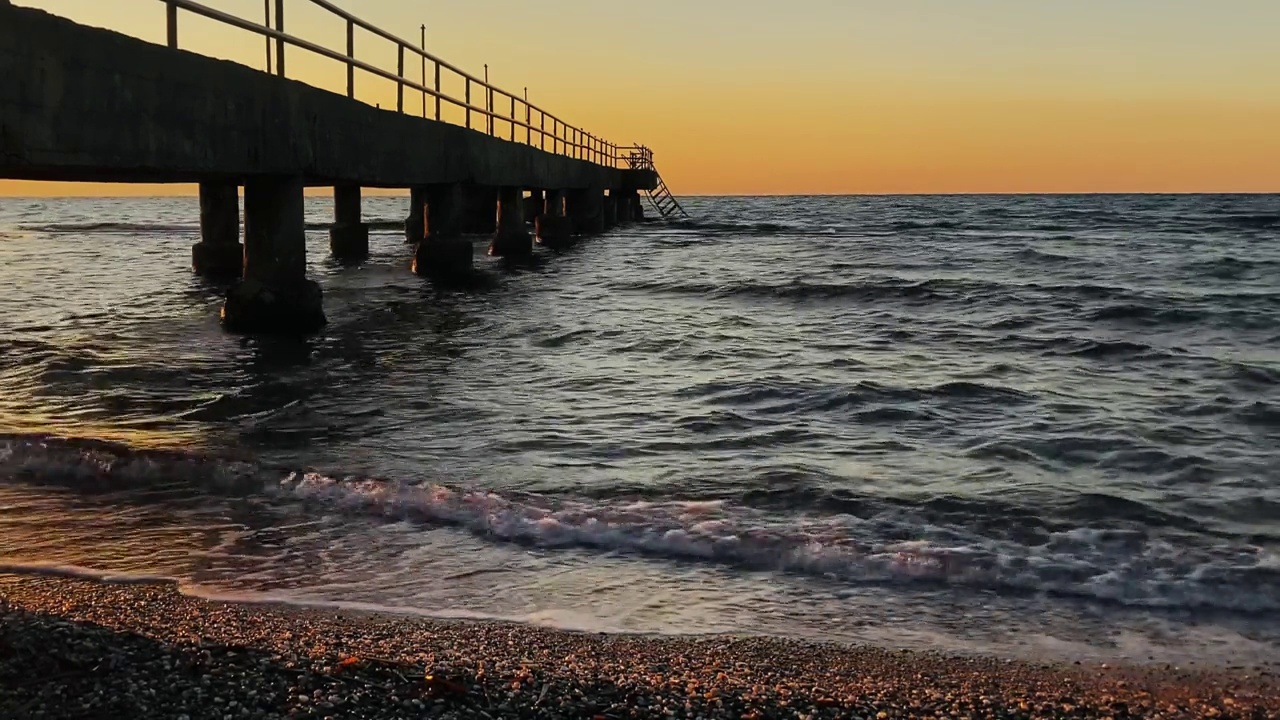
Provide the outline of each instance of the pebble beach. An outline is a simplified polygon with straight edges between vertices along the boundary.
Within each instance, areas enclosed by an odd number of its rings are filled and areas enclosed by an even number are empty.
[[[958,656],[748,637],[655,637],[575,633],[513,624],[434,621],[414,617],[261,604],[213,602],[185,596],[173,584],[107,584],[76,579],[0,575],[0,717],[5,718],[554,718],[876,718],[1280,718],[1280,696],[1273,667],[1241,667],[1217,669],[1031,663],[991,657]]]

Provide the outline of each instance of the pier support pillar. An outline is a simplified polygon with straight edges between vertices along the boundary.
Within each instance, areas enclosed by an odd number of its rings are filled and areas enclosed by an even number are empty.
[[[603,225],[606,232],[614,228],[619,224],[618,209],[618,197],[611,193],[603,198]]]
[[[369,252],[369,226],[361,221],[361,187],[354,185],[344,185],[334,187],[334,201],[335,223],[330,229],[330,246],[333,256],[341,261],[358,262],[367,259]]]
[[[518,187],[503,187],[499,193],[498,208],[496,216],[497,226],[489,251],[490,256],[528,256],[532,251],[532,240],[526,228],[523,207],[523,191]]]
[[[546,194],[541,212],[535,222],[536,235],[539,242],[550,247],[562,246],[570,242],[573,234],[573,222],[565,215],[565,193],[560,190],[549,190]]]
[[[199,275],[215,278],[235,278],[241,276],[243,270],[244,252],[240,239],[240,217],[237,185],[228,183],[200,183],[199,190],[201,241],[192,247],[192,268]]]
[[[413,263],[413,272],[421,276],[442,277],[454,277],[468,275],[473,267],[473,250],[471,242],[462,237],[465,201],[466,197],[462,187],[456,184],[434,185],[427,189],[426,224],[426,237],[416,246]]]
[[[524,200],[524,214],[526,223],[530,224],[535,223],[538,216],[542,214],[544,203],[544,192],[540,189],[535,189],[530,192],[530,196]]]
[[[410,191],[409,208],[405,223],[405,237],[408,244],[415,245],[425,238],[425,208],[427,200],[427,192],[425,187],[412,187]]]
[[[567,209],[578,234],[587,235],[601,234],[604,230],[604,195],[599,189],[583,189],[571,191],[568,196]]]
[[[463,230],[465,233],[491,235],[496,232],[497,224],[496,219],[497,215],[498,193],[497,189],[486,187],[472,187],[465,190],[467,197]]]
[[[640,221],[644,219],[643,207],[639,193],[635,190],[619,191],[618,198],[618,205],[619,221],[625,223]]]
[[[295,177],[264,177],[249,180],[245,186],[245,245],[243,278],[229,293],[222,311],[222,318],[227,328],[236,332],[305,334],[317,331],[326,323],[319,284],[306,278],[306,243],[302,179]]]

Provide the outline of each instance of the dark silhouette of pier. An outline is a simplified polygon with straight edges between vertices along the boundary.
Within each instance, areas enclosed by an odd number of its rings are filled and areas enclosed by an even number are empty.
[[[517,94],[502,89],[348,13],[327,0],[291,0],[320,6],[348,24],[345,53],[287,34],[285,0],[275,0],[264,24],[224,13],[192,0],[156,0],[157,22],[167,21],[167,47],[0,1],[0,178],[56,181],[199,183],[202,239],[191,251],[196,273],[237,277],[221,313],[228,328],[253,332],[311,332],[325,323],[320,287],[305,276],[304,187],[332,186],[335,212],[329,247],[337,259],[357,262],[368,255],[369,231],[361,216],[361,188],[406,188],[411,191],[404,232],[413,247],[413,270],[422,275],[455,276],[472,272],[473,248],[465,234],[490,234],[490,255],[516,257],[531,253],[534,235],[551,245],[645,218],[641,193],[648,193],[661,215],[684,213],[657,176],[651,151],[642,146],[619,146],[567,122]],[[197,14],[266,38],[268,72],[184,51],[179,42],[183,16]],[[348,72],[346,97],[287,78],[287,47],[341,61]],[[398,88],[396,110],[374,107],[354,98],[357,72],[391,80]],[[398,68],[390,71],[357,59],[356,29],[397,46]],[[465,94],[456,98],[442,91],[442,74],[462,77]],[[441,119],[447,105],[465,110],[465,123],[452,124]],[[422,96],[421,117],[406,112],[406,94]],[[406,61],[424,69],[418,81],[407,76]]]

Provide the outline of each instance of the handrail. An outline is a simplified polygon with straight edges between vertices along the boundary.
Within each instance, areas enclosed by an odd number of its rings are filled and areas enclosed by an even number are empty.
[[[517,128],[524,128],[524,143],[550,152],[611,167],[652,168],[652,152],[644,146],[618,146],[568,123],[527,100],[527,87],[522,96],[511,93],[427,51],[344,10],[329,0],[305,0],[345,20],[347,24],[347,47],[344,53],[284,32],[284,0],[275,0],[275,28],[206,6],[197,0],[159,0],[166,5],[167,39],[170,47],[178,48],[178,9],[184,10],[200,16],[263,36],[276,44],[275,71],[282,78],[285,74],[285,46],[290,45],[347,64],[347,97],[355,98],[355,69],[397,83],[397,112],[405,113],[404,98],[406,88],[423,93],[423,115],[426,116],[426,95],[435,98],[435,120],[442,121],[441,100],[466,111],[466,127],[472,128],[472,112],[485,118],[485,131],[496,138],[498,123],[504,123],[510,126],[509,140],[517,142]],[[360,28],[397,45],[398,67],[394,73],[355,58],[355,28]],[[434,65],[434,87],[414,81],[405,75],[405,50]],[[465,81],[465,98],[457,98],[441,91],[441,69],[449,70]],[[478,85],[484,96],[484,105],[472,104],[472,85]],[[509,98],[509,114],[497,109],[498,101]]]

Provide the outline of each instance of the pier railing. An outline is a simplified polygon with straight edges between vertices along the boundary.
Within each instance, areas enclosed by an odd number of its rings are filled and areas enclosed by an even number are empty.
[[[528,100],[526,87],[521,95],[509,92],[448,62],[427,51],[344,10],[328,0],[294,0],[318,6],[346,22],[346,49],[341,52],[285,32],[286,0],[266,0],[265,23],[260,23],[209,7],[196,0],[159,0],[166,5],[168,46],[179,48],[179,11],[185,11],[265,37],[267,41],[267,71],[286,78],[286,46],[292,46],[345,64],[347,96],[354,99],[357,69],[397,84],[397,112],[405,113],[406,91],[415,91],[423,95],[423,117],[428,116],[427,97],[434,99],[434,120],[442,121],[442,106],[446,104],[465,110],[465,127],[539,148],[545,151],[611,167],[652,169],[652,152],[644,146],[619,146],[565,121]],[[397,46],[397,68],[393,72],[356,58],[355,37],[358,28]],[[430,84],[411,79],[406,73],[406,56],[434,68]],[[464,81],[464,97],[455,97],[442,90],[442,76],[449,72]],[[271,17],[274,3],[274,23]]]

